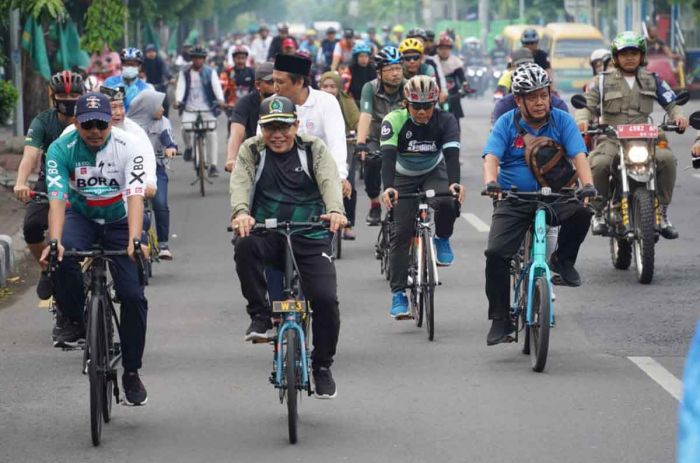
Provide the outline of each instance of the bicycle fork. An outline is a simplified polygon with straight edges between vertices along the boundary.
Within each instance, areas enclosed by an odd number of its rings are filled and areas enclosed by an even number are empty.
[[[275,386],[280,387],[282,383],[282,379],[283,371],[282,367],[284,360],[284,353],[282,348],[285,334],[288,329],[292,329],[296,331],[300,344],[300,358],[302,374],[301,375],[301,382],[300,386],[304,389],[309,382],[308,369],[308,359],[306,345],[306,340],[304,331],[297,321],[295,314],[289,314],[279,329],[277,337],[275,353],[276,357],[275,380]],[[297,385],[287,385],[289,391]],[[287,345],[287,349],[296,347]],[[287,368],[291,367],[288,364]]]
[[[528,288],[527,310],[526,314],[527,324],[531,326],[534,322],[533,317],[533,298],[535,283],[535,277],[544,273],[549,290],[549,303],[551,308],[551,295],[552,289],[550,269],[546,263],[546,246],[547,236],[546,213],[544,209],[538,209],[536,213],[532,247],[532,262],[529,269]],[[550,310],[549,323],[553,328],[555,320],[553,310]]]

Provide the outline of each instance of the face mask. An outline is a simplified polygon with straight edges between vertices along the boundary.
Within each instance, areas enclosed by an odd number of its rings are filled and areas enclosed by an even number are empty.
[[[75,107],[78,100],[55,100],[55,106],[58,112],[63,115],[71,117],[75,115]]]
[[[135,79],[138,75],[139,71],[138,67],[129,66],[122,68],[122,77],[126,79]]]

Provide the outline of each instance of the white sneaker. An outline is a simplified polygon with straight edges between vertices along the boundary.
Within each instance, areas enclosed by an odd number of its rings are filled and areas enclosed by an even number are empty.
[[[164,248],[159,250],[159,254],[158,255],[160,259],[165,260],[169,260],[167,261],[173,260],[173,257],[171,252],[168,248]]]

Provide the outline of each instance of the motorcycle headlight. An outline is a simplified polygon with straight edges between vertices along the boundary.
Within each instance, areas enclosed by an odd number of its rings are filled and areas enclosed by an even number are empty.
[[[648,148],[646,144],[632,144],[627,151],[627,158],[631,163],[638,164],[642,164],[647,162],[649,157],[649,152]]]
[[[494,71],[493,73],[493,77],[496,78],[500,78],[501,74],[500,71]]]
[[[476,73],[477,76],[481,77],[483,75],[483,71],[482,70],[478,70]]]
[[[467,75],[471,77],[475,76],[475,71],[473,69],[469,69],[468,71],[467,69]]]

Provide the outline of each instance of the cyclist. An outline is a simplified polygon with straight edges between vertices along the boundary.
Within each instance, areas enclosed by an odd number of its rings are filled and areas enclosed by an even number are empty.
[[[460,92],[467,81],[463,68],[464,64],[461,58],[456,55],[452,54],[453,42],[449,36],[443,34],[440,37],[437,47],[437,51],[440,67],[446,79],[446,87],[449,97],[449,110],[458,120],[464,116],[461,104],[461,94]]]
[[[527,28],[522,32],[521,41],[522,46],[528,49],[532,52],[534,61],[537,64],[551,76],[552,73],[550,60],[547,52],[539,48],[539,35],[536,29],[532,28]]]
[[[254,38],[251,43],[251,53],[256,64],[259,64],[267,61],[268,53],[273,38],[269,34],[269,28],[262,24],[258,30],[258,37]]]
[[[371,62],[372,48],[366,41],[357,41],[354,46],[352,51],[353,61],[349,69],[351,77],[351,81],[349,87],[348,92],[353,98],[359,107],[363,87],[368,82],[376,78],[377,72],[375,65]]]
[[[427,75],[433,78],[436,74],[435,68],[423,62],[423,56],[424,48],[422,43],[420,40],[413,38],[407,38],[402,41],[399,47],[399,51],[403,58],[404,72],[404,76],[407,80],[416,75]]]
[[[534,63],[532,52],[527,48],[522,47],[512,52],[509,58],[508,68],[499,79],[496,88],[495,95],[500,95],[500,99],[511,91],[511,86],[512,74],[515,69],[521,65],[527,63]]]
[[[74,121],[74,111],[77,98],[84,93],[84,81],[80,75],[69,71],[62,71],[52,76],[49,82],[49,95],[53,103],[53,107],[37,115],[32,121],[25,137],[23,156],[19,166],[14,191],[17,198],[25,202],[30,200],[32,188],[28,184],[28,178],[40,157],[41,166],[34,190],[46,193],[46,152],[53,141],[60,137],[64,128]],[[33,257],[39,261],[45,245],[44,236],[48,226],[48,204],[30,202],[26,208],[23,229],[24,238]],[[52,335],[54,345],[58,348],[64,338],[65,318],[58,307]],[[44,301],[52,296],[52,285],[47,273],[42,271],[37,287],[37,296]]]
[[[354,35],[354,30],[350,28],[346,28],[343,32],[343,38],[335,44],[331,66],[331,70],[334,71],[338,70],[339,66],[346,67],[350,65],[352,61],[354,44],[355,44]]]
[[[375,153],[379,150],[381,126],[383,118],[393,110],[404,106],[403,95],[404,78],[403,73],[403,59],[398,49],[392,46],[385,46],[374,59],[378,73],[378,77],[364,85],[362,91],[355,153],[365,164],[365,190],[370,200],[370,209],[366,219],[369,226],[377,226],[381,221],[381,205],[380,201],[381,187],[381,162],[379,158],[366,159],[366,154]]]
[[[437,45],[435,42],[435,32],[432,30],[426,30],[425,35],[426,39],[424,45],[424,52],[426,56],[436,57],[437,53]]]
[[[191,65],[180,71],[176,91],[176,109],[180,109],[182,123],[191,123],[196,120],[197,114],[191,111],[208,111],[202,114],[203,121],[217,120],[220,108],[225,108],[223,91],[217,73],[210,67],[204,64],[207,54],[207,50],[199,45],[190,50]],[[216,131],[208,131],[206,135],[206,152],[205,159],[209,165],[208,175],[213,178],[218,176],[217,166],[218,162],[218,139]],[[183,132],[186,149],[183,157],[185,161],[191,160],[193,133]]]
[[[236,241],[234,258],[242,292],[248,303],[247,310],[252,322],[246,332],[246,340],[265,339],[272,326],[264,272],[264,265],[282,266],[285,251],[285,239],[274,233],[263,235],[249,235],[252,226],[269,218],[298,221],[326,220],[330,222],[330,232],[336,232],[346,224],[340,191],[337,187],[339,179],[335,162],[322,140],[314,136],[298,134],[299,123],[294,103],[286,97],[272,96],[261,102],[260,115],[261,135],[247,140],[242,145],[230,183],[232,226],[239,237]],[[337,390],[330,369],[335,354],[340,324],[335,267],[330,254],[330,238],[328,233],[315,231],[293,236],[292,241],[294,257],[298,265],[304,293],[313,307],[313,343],[312,364],[316,397],[329,399],[337,396]]]
[[[111,88],[115,88],[119,86],[123,86],[125,90],[124,106],[127,111],[130,103],[141,90],[154,87],[140,78],[141,67],[144,61],[143,54],[139,48],[129,47],[123,49],[120,53],[121,64],[122,66],[120,75],[110,77],[105,80],[104,85]]]
[[[122,348],[124,373],[122,379],[126,402],[133,405],[146,405],[147,393],[138,375],[144,350],[148,304],[138,278],[137,268],[132,260],[134,256],[133,239],[141,237],[143,221],[143,197],[145,186],[143,159],[145,155],[136,138],[111,124],[112,115],[108,96],[98,93],[88,93],[78,99],[76,107],[76,131],[62,137],[50,146],[47,156],[47,175],[50,204],[49,221],[49,235],[52,240],[57,240],[59,265],[54,275],[55,296],[59,305],[70,322],[68,326],[73,330],[75,340],[84,337],[85,329],[83,317],[85,298],[81,269],[77,258],[63,258],[64,249],[90,250],[94,243],[100,243],[107,249],[127,249],[129,257],[114,257],[110,266],[117,295],[121,303],[120,339]],[[49,252],[48,246],[41,257],[45,263]]]
[[[533,136],[548,136],[562,146],[568,158],[572,160],[583,186],[577,190],[577,196],[584,198],[595,197],[596,191],[592,184],[592,176],[586,157],[586,147],[573,119],[567,112],[550,108],[550,80],[547,73],[537,65],[525,65],[516,69],[513,78],[512,87],[517,107],[499,118],[494,126],[483,151],[485,189],[493,197],[514,186],[524,192],[536,191],[540,187],[525,160],[523,139],[516,127],[516,123]],[[493,345],[507,341],[508,337],[515,329],[510,319],[510,276],[509,269],[512,256],[517,252],[532,221],[536,205],[505,201],[499,201],[494,208],[486,253],[486,292],[489,303],[488,316],[492,323],[487,339],[487,345]],[[574,266],[580,246],[585,239],[590,221],[590,214],[585,206],[578,204],[567,203],[553,206],[555,218],[547,217],[551,225],[560,225],[557,249],[549,260],[550,270],[560,277],[552,281],[578,287],[582,282]]]
[[[407,39],[413,38],[418,40],[423,45],[423,63],[432,68],[437,83],[440,90],[440,103],[443,103],[447,100],[448,94],[446,78],[438,59],[427,52],[429,48],[425,47],[428,42],[428,37],[426,31],[420,28],[410,29],[407,35]]]
[[[680,106],[676,105],[676,95],[666,82],[644,68],[646,49],[646,42],[643,37],[633,32],[627,31],[618,35],[610,45],[615,69],[611,72],[600,74],[595,85],[591,86],[586,94],[587,106],[602,113],[602,122],[610,125],[646,123],[653,110],[654,100],[660,104],[674,123],[683,129],[687,128],[688,120],[682,113]],[[611,164],[619,152],[619,145],[617,141],[604,136],[600,136],[590,158],[595,184],[603,199],[593,202],[596,212],[592,224],[592,233],[596,235],[603,234],[607,228],[603,212],[603,207],[609,194],[609,179]],[[677,160],[669,148],[657,146],[655,153],[657,181],[657,194],[662,213],[661,234],[665,239],[675,239],[680,235],[668,218],[668,208],[671,202],[676,178]],[[586,108],[577,110],[576,116],[581,132],[586,132],[589,122],[594,116]],[[602,96],[599,88],[603,89]]]
[[[235,82],[236,94],[236,100],[246,95],[254,90],[255,72],[254,70],[246,65],[249,54],[248,48],[242,45],[237,45],[232,48],[231,53],[231,59],[233,64],[232,68],[227,69],[228,77]]]
[[[333,59],[333,53],[338,40],[336,36],[337,32],[334,27],[329,27],[326,31],[326,37],[321,42],[316,59],[317,62],[321,67],[324,72],[330,69]]]
[[[449,192],[458,197],[459,203],[463,202],[464,190],[460,184],[460,169],[459,160],[460,138],[459,124],[452,114],[435,108],[439,97],[439,90],[436,82],[428,76],[415,76],[406,82],[403,91],[408,108],[391,111],[383,120],[381,132],[382,178],[385,188],[382,196],[385,206],[389,209],[394,208],[394,229],[392,234],[390,254],[390,265],[392,300],[390,315],[396,319],[406,318],[410,313],[405,290],[408,274],[409,246],[413,229],[416,206],[414,201],[397,201],[404,194],[414,193],[418,189],[424,190],[433,189],[438,193]],[[459,210],[452,198],[440,198],[432,201],[436,210],[435,217],[436,231],[434,239],[436,250],[437,265],[450,266],[454,258],[449,241]]]
[[[273,38],[268,49],[268,53],[267,58],[268,61],[273,61],[278,54],[283,53],[283,42],[286,38],[290,38],[294,43],[295,50],[298,46],[297,42],[295,38],[289,35],[289,26],[283,23],[278,25],[277,29],[279,34]]]

